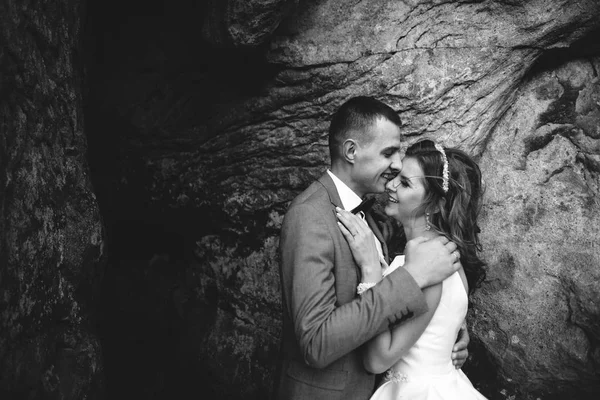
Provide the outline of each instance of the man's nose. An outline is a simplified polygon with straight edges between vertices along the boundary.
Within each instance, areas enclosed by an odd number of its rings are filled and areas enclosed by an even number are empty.
[[[401,171],[402,167],[401,157],[399,152],[396,152],[392,158],[392,162],[390,166],[390,167],[395,173],[399,173]]]

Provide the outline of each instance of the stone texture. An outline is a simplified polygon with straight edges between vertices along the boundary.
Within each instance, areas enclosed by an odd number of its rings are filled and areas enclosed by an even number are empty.
[[[470,319],[473,340],[472,377],[490,399],[585,398],[598,389],[598,254],[594,239],[598,237],[598,91],[598,44],[600,5],[597,1],[532,0],[528,1],[362,1],[321,0],[300,2],[296,11],[278,26],[264,54],[259,50],[239,56],[202,48],[207,59],[191,66],[170,57],[146,58],[127,64],[116,57],[101,80],[103,105],[96,112],[105,117],[106,129],[119,132],[114,147],[122,149],[110,159],[120,167],[107,182],[113,199],[107,217],[113,219],[135,214],[138,218],[159,223],[186,237],[184,260],[169,262],[186,271],[175,280],[184,295],[178,300],[165,295],[182,310],[180,349],[203,374],[203,387],[233,398],[263,398],[270,389],[278,345],[280,309],[276,251],[280,224],[288,202],[328,166],[327,131],[329,115],[351,95],[372,95],[388,103],[400,112],[409,141],[427,136],[462,148],[480,158],[487,183],[489,200],[482,225],[490,267],[489,278],[474,298]],[[177,255],[179,250],[155,246],[152,250]],[[162,43],[157,52],[168,55],[168,44]],[[148,269],[148,276],[160,276],[161,271]],[[133,278],[123,292],[136,287]]]
[[[598,162],[600,148],[596,132],[600,123],[600,119],[592,117],[593,124],[582,126],[578,121],[589,118],[600,109],[598,71],[600,57],[590,60],[583,59],[567,62],[556,69],[543,71],[523,85],[516,100],[494,131],[481,160],[481,167],[486,180],[487,194],[483,240],[490,266],[486,284],[474,297],[472,324],[475,336],[482,341],[495,360],[501,376],[512,381],[503,385],[514,385],[540,397],[587,398],[600,393],[598,340],[599,334],[600,255],[598,239],[600,235],[600,204],[598,200],[600,185]]]
[[[206,6],[206,15],[203,21],[203,37],[210,42],[218,46],[243,48],[259,46],[266,42],[279,25],[282,19],[297,6],[299,0],[254,0],[250,1],[238,0],[210,0]]]
[[[102,398],[104,389],[102,356],[92,317],[95,286],[101,276],[104,238],[98,206],[88,176],[83,122],[81,89],[82,75],[75,63],[79,54],[81,7],[78,1],[42,1],[34,3],[8,0],[1,0],[0,7],[0,176],[0,398],[92,399]]]

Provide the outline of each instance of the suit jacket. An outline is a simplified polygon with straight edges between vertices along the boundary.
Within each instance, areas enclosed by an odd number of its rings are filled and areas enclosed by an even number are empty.
[[[282,227],[280,246],[281,255],[280,270],[283,302],[283,324],[281,358],[275,390],[275,397],[280,400],[295,399],[367,399],[373,393],[375,376],[364,369],[360,347],[367,341],[402,320],[426,312],[427,306],[422,292],[412,277],[402,268],[395,271],[361,296],[356,295],[356,288],[360,280],[360,269],[355,263],[350,249],[337,224],[335,207],[342,204],[333,180],[327,173],[293,200],[287,212]],[[381,234],[368,214],[367,219],[377,237],[381,239]]]

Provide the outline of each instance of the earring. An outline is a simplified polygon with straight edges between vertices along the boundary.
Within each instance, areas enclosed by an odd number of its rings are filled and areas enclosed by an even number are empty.
[[[426,213],[425,217],[426,221],[426,225],[425,230],[428,231],[432,228],[431,227],[429,219],[430,214],[428,213]]]

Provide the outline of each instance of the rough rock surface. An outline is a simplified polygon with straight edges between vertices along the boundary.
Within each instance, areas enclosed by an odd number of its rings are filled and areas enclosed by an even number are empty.
[[[2,0],[0,4],[0,170],[0,398],[89,399],[102,398],[104,388],[102,355],[92,318],[94,284],[100,277],[104,238],[97,202],[88,176],[81,93],[82,75],[75,63],[79,54],[81,10],[80,2],[71,0],[30,2]]]
[[[258,46],[266,42],[277,28],[282,20],[297,6],[299,0],[209,0],[206,6],[206,15],[203,22],[203,38],[208,41],[218,46],[238,48],[249,48]]]
[[[176,232],[183,247],[147,246],[183,258],[170,262],[178,274],[150,268],[129,281],[123,268],[114,271],[114,281],[125,299],[142,275],[150,282],[167,275],[175,287],[164,295],[180,316],[179,350],[188,357],[182,371],[196,365],[202,383],[198,390],[233,398],[264,398],[270,389],[278,347],[280,308],[277,262],[278,231],[287,203],[328,166],[327,131],[329,115],[351,95],[372,95],[388,103],[400,112],[410,141],[426,135],[479,156],[485,173],[490,201],[482,224],[490,265],[489,278],[475,297],[471,314],[473,357],[471,373],[489,398],[585,398],[598,389],[598,253],[595,240],[598,236],[598,127],[599,123],[597,35],[600,28],[600,3],[594,0],[464,1],[364,1],[322,0],[300,2],[296,11],[275,30],[267,51],[236,56],[205,49],[206,61],[191,63],[175,58],[170,43],[151,37],[148,49],[126,45],[120,50],[153,54],[124,62],[125,57],[113,57],[102,77],[102,102],[96,110],[106,123],[99,132],[117,132],[113,153],[102,153],[113,174],[105,179],[107,196],[113,198],[107,217],[114,220],[130,216],[156,223]]]
[[[600,337],[600,241],[600,201],[600,82],[597,75],[600,70],[600,57],[568,61],[557,68],[543,71],[522,86],[514,103],[499,123],[486,147],[480,164],[488,186],[483,241],[490,266],[486,283],[474,298],[472,321],[474,335],[482,342],[496,363],[501,377],[513,380],[502,384],[522,388],[541,397],[584,398],[600,393],[600,349],[597,342]]]

